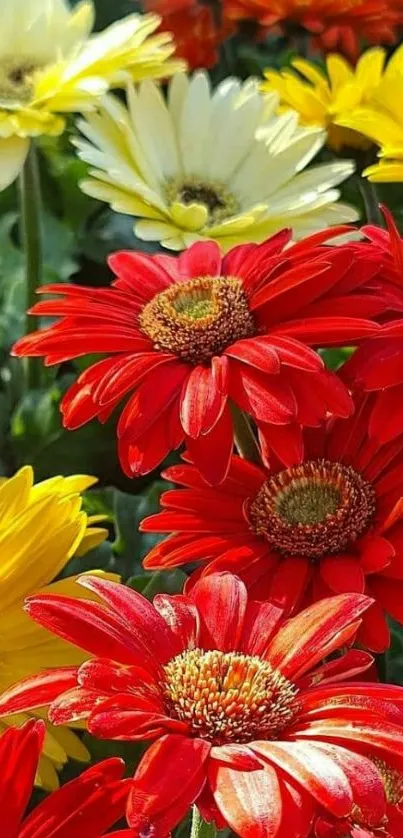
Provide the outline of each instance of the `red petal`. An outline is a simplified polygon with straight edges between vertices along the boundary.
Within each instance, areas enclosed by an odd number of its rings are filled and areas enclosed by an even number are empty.
[[[69,838],[73,835],[97,838],[124,815],[125,807],[131,781],[121,781],[124,768],[123,762],[119,759],[109,759],[92,767],[50,795],[40,804],[33,811],[24,822],[19,838],[50,838],[55,835],[59,838]]]
[[[20,835],[20,824],[32,793],[35,776],[45,733],[44,722],[31,720],[19,728],[7,728],[0,737],[0,756],[1,772],[0,797],[2,835],[6,838],[13,838]]]
[[[96,705],[102,698],[96,690],[84,689],[76,686],[75,688],[65,691],[54,700],[50,706],[48,716],[53,725],[65,725],[88,718],[88,717]]]
[[[308,320],[303,319],[291,321],[282,326],[274,327],[273,335],[282,335],[296,339],[312,345],[320,346],[347,345],[374,335],[378,332],[380,327],[368,320],[346,316],[344,317],[319,317]]]
[[[202,434],[206,434],[214,427],[221,416],[226,403],[226,393],[219,392],[214,381],[212,367],[196,366],[184,383],[181,398],[180,412],[182,427],[187,435],[196,439]]]
[[[179,652],[179,647],[174,636],[164,620],[149,601],[135,590],[99,577],[87,575],[81,577],[78,581],[80,585],[94,593],[109,606],[113,614],[125,623],[132,636],[150,650],[155,657],[165,663]]]
[[[180,272],[184,278],[215,277],[220,276],[221,266],[221,253],[219,245],[214,241],[203,241],[194,243],[179,255],[178,259]]]
[[[37,595],[27,599],[25,609],[30,616],[55,634],[98,657],[105,656],[122,663],[143,665],[155,670],[158,665],[151,653],[126,625],[111,612],[95,602],[54,595]]]
[[[1,716],[19,713],[48,705],[66,690],[73,688],[77,685],[77,667],[68,667],[43,671],[37,675],[31,676],[12,686],[1,695],[0,702],[0,712]]]
[[[364,616],[362,623],[359,630],[357,639],[360,644],[374,652],[379,653],[386,651],[390,643],[390,634],[385,613],[379,603],[374,602]]]
[[[280,360],[274,348],[272,347],[270,337],[255,337],[252,339],[245,339],[237,341],[227,348],[226,354],[262,371],[271,374],[277,374],[280,370]]]
[[[192,458],[207,482],[215,486],[223,482],[227,476],[231,461],[231,457],[233,450],[233,428],[231,416],[228,407],[225,407],[221,417],[214,427],[208,434],[200,436],[197,440],[187,436],[186,444]]]
[[[284,609],[286,616],[292,613],[297,609],[301,602],[308,587],[312,573],[312,566],[308,559],[301,557],[288,557],[282,559],[275,570],[273,576],[268,593],[268,598],[280,608]]]
[[[150,746],[141,761],[134,776],[132,788],[128,801],[127,818],[129,824],[140,836],[147,825],[151,827],[156,819],[172,812],[172,821],[166,825],[166,834],[170,832],[182,818],[198,796],[204,785],[206,776],[205,764],[210,751],[210,744],[200,739],[192,739],[182,736],[169,734]],[[175,766],[175,771],[167,772],[167,766]]]
[[[351,810],[353,799],[350,784],[345,774],[335,761],[309,743],[301,742],[254,742],[252,746],[255,753],[264,759],[275,765],[291,777],[314,797],[318,803],[337,817],[346,816]]]
[[[266,657],[274,668],[279,668],[285,676],[294,680],[307,671],[332,651],[336,650],[344,643],[343,630],[351,628],[355,630],[355,623],[362,613],[366,611],[372,602],[368,597],[357,594],[344,594],[314,604],[289,621],[280,630],[269,647]]]
[[[149,739],[164,732],[186,733],[188,728],[186,723],[167,717],[164,712],[160,711],[156,702],[144,696],[124,694],[118,694],[105,700],[92,710],[87,726],[90,733],[97,738],[129,741]]]
[[[336,594],[351,592],[363,593],[365,589],[365,577],[359,559],[346,555],[325,556],[321,561],[319,567],[320,573],[327,586]]]
[[[190,366],[177,361],[165,364],[161,367],[158,367],[150,373],[129,401],[121,414],[118,425],[118,438],[124,438],[133,443],[146,432],[167,409],[181,390],[185,378],[189,375]]]
[[[271,375],[265,375],[244,364],[234,362],[230,368],[230,396],[237,405],[255,418],[257,421],[276,424],[286,424],[294,420],[296,415],[296,402],[292,390],[283,376]]]
[[[360,754],[356,754],[342,747],[318,742],[315,747],[330,756],[341,768],[348,778],[353,792],[354,802],[360,812],[360,817],[367,826],[378,826],[385,814],[385,797],[381,777],[373,762]]]
[[[377,599],[382,607],[398,622],[403,622],[403,582],[395,579],[389,579],[379,576],[371,578],[371,590],[373,594]]]
[[[248,599],[246,588],[242,581],[229,573],[220,573],[202,579],[195,584],[190,595],[198,610],[201,618],[200,635],[199,641],[202,649],[215,649],[225,651],[237,649],[241,638]]]
[[[262,451],[262,457],[264,462],[269,465],[272,453],[288,468],[294,465],[301,463],[304,455],[304,445],[302,432],[300,424],[292,423],[285,425],[269,425],[259,423],[258,427],[259,437],[259,441]]]
[[[369,428],[369,434],[381,442],[384,443],[394,439],[401,434],[403,426],[403,388],[400,382],[397,386],[391,387],[382,391],[377,395],[370,421]]]
[[[275,838],[281,822],[282,814],[282,803],[279,782],[275,771],[269,768],[261,770],[245,772],[229,768],[211,761],[209,767],[209,782],[217,805],[225,820],[240,838]]]
[[[134,293],[138,297],[145,302],[149,300],[158,293],[169,287],[172,283],[171,279],[164,269],[160,266],[148,255],[134,251],[120,251],[111,255],[108,260],[109,267],[119,278],[118,287]]]
[[[240,640],[239,647],[245,654],[260,656],[264,655],[270,641],[272,637],[283,617],[283,610],[268,602],[258,602],[249,600],[246,611],[245,616],[242,636]]]
[[[178,641],[179,648],[184,649],[196,648],[198,645],[200,626],[199,614],[197,608],[188,597],[179,595],[171,596],[164,594],[159,594],[154,597],[153,604],[155,608],[169,626]]]

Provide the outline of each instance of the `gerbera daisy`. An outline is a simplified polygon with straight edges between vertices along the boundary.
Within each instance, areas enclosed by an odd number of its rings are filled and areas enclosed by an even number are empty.
[[[403,439],[381,446],[368,437],[368,426],[371,408],[370,400],[356,400],[356,414],[349,420],[330,421],[326,426],[308,431],[305,436],[305,457],[302,464],[286,469],[279,463],[268,470],[234,456],[226,480],[214,490],[204,483],[196,468],[190,464],[175,465],[164,472],[165,477],[187,488],[167,492],[161,497],[164,511],[144,520],[140,528],[146,532],[168,532],[173,534],[153,549],[144,560],[145,568],[168,568],[195,561],[202,562],[195,579],[223,569],[235,572],[245,580],[254,598],[271,600],[292,614],[309,602],[344,591],[365,592],[376,600],[364,616],[359,638],[362,644],[375,651],[384,651],[390,643],[385,611],[403,623],[403,502]]]
[[[398,30],[403,20],[403,11],[401,0],[223,0],[226,14],[235,19],[254,19],[264,26],[269,27],[280,24],[286,32],[289,24],[292,28],[296,24],[313,34],[320,47],[328,51],[340,51],[353,60],[358,57],[361,39],[371,44],[388,44],[396,42]]]
[[[54,477],[33,486],[33,470],[26,466],[13,477],[2,482],[0,490],[0,689],[4,690],[17,679],[39,671],[52,662],[58,665],[78,663],[83,660],[81,652],[59,641],[35,625],[27,618],[22,609],[25,596],[43,589],[75,595],[78,589],[73,579],[65,579],[49,585],[60,573],[73,555],[81,556],[104,540],[107,533],[97,525],[99,518],[88,518],[82,507],[81,493],[96,482],[95,478],[79,475],[68,477]],[[56,769],[61,767],[69,757],[86,761],[90,756],[79,739],[71,731],[57,731],[48,726],[43,755],[39,766],[38,775],[39,783],[49,790],[59,785]],[[6,724],[15,724],[15,719],[3,719],[0,724],[0,732]]]
[[[58,135],[65,129],[65,113],[85,111],[95,106],[97,100],[110,87],[121,87],[131,78],[136,80],[166,76],[180,69],[181,62],[168,60],[174,51],[171,35],[165,34],[151,34],[159,27],[160,19],[154,15],[131,15],[116,23],[101,33],[91,36],[95,14],[92,0],[83,0],[72,11],[65,0],[13,0],[2,4],[0,44],[0,188],[4,188],[15,179],[21,169],[28,151],[31,138],[41,135]]]
[[[172,33],[174,38],[177,56],[184,59],[190,69],[207,68],[213,67],[219,59],[219,49],[224,40],[232,34],[235,24],[223,19],[219,3],[214,0],[210,3],[203,0],[145,0],[144,5],[145,10],[158,13],[162,18],[160,29]]]
[[[263,244],[240,246],[223,258],[215,242],[197,243],[178,257],[126,252],[114,254],[109,261],[118,278],[109,289],[53,285],[40,290],[60,295],[58,299],[37,303],[31,313],[61,318],[50,327],[22,338],[12,350],[16,356],[43,356],[50,365],[96,352],[107,356],[87,368],[67,392],[61,403],[64,425],[73,430],[95,417],[104,422],[124,396],[131,394],[118,423],[119,454],[124,471],[130,476],[148,473],[184,441],[209,482],[218,483],[226,476],[233,447],[233,423],[230,408],[233,404],[253,417],[266,441],[287,465],[302,458],[301,424],[317,425],[328,412],[347,417],[352,409],[350,395],[334,374],[326,369],[321,358],[309,345],[346,345],[373,333],[378,327],[367,319],[384,310],[387,303],[373,279],[379,266],[364,246],[346,245],[335,248],[321,246],[328,233],[317,235],[285,250],[291,235],[286,229]],[[334,228],[332,236],[347,229]]]
[[[400,105],[403,95],[403,45],[394,54],[390,60],[380,83],[372,93],[370,100],[366,103],[357,103],[338,118],[339,124],[364,134],[381,147],[378,153],[380,161],[364,170],[364,175],[374,182],[403,182],[403,128]]]
[[[367,391],[377,392],[377,396],[368,431],[372,437],[384,443],[394,439],[402,434],[403,422],[403,319],[396,319],[383,327],[379,334],[379,339],[364,342],[343,369],[343,377],[349,384]],[[390,284],[394,284],[399,293],[402,287],[403,267],[403,243],[390,211],[385,207],[381,208],[387,223],[388,230],[373,226],[364,226],[363,231],[372,242],[378,253],[378,260],[382,265],[382,272]]]
[[[2,838],[50,838],[63,835],[73,835],[98,838],[124,814],[126,801],[129,789],[127,780],[122,780],[124,764],[120,759],[109,759],[99,763],[49,796],[24,818],[24,813],[30,799],[45,732],[45,723],[31,721],[18,728],[10,728],[0,736],[0,822]],[[112,833],[116,836],[127,833]]]
[[[126,816],[136,835],[149,834],[162,838],[183,818],[194,801],[205,819],[230,828],[243,838],[253,835],[294,836],[307,837],[318,805],[335,817],[348,817],[356,804],[375,824],[385,815],[383,779],[372,759],[393,759],[403,766],[402,689],[388,685],[346,681],[371,665],[371,655],[354,649],[333,655],[351,642],[371,601],[363,595],[346,594],[317,603],[279,628],[282,612],[273,605],[248,600],[247,588],[237,577],[223,573],[199,581],[188,596],[157,595],[152,604],[134,590],[86,576],[80,583],[104,600],[104,606],[63,597],[41,596],[30,598],[26,611],[44,626],[95,656],[77,670],[50,670],[11,689],[0,701],[0,712],[12,712],[50,702],[49,716],[58,725],[83,720],[94,737],[123,740],[154,740],[140,762],[133,779]]]
[[[346,115],[350,117],[350,111],[368,102],[381,81],[387,52],[380,48],[374,48],[365,52],[360,58],[355,68],[341,56],[336,54],[329,55],[326,60],[326,73],[314,62],[297,57],[290,63],[296,72],[286,68],[279,71],[269,69],[264,72],[266,81],[261,84],[262,91],[270,94],[274,91],[279,94],[281,110],[292,108],[299,113],[302,124],[306,126],[317,126],[327,130],[329,146],[337,151],[344,147],[367,149],[371,144],[371,139],[361,133],[339,126],[339,119]]]
[[[102,111],[78,123],[86,139],[75,140],[81,158],[91,164],[90,175],[81,185],[85,193],[110,204],[114,210],[139,218],[133,227],[138,238],[160,242],[167,248],[180,250],[201,239],[216,239],[226,250],[239,243],[263,240],[287,224],[293,226],[295,238],[325,228],[334,223],[356,220],[357,211],[343,203],[336,203],[340,192],[333,188],[352,173],[355,165],[350,161],[338,161],[304,170],[325,142],[326,133],[318,129],[300,127],[295,111],[276,117],[278,96],[262,97],[256,81],[250,80],[242,84],[236,79],[227,78],[212,92],[207,73],[198,72],[192,78],[180,73],[170,82],[167,102],[157,84],[148,81],[129,91],[129,110],[112,96],[106,97]]]

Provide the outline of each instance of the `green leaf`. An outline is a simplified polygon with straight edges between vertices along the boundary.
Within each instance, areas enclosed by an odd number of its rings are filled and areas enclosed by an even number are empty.
[[[125,578],[141,573],[141,561],[154,544],[159,540],[158,536],[138,532],[139,524],[144,518],[158,511],[160,493],[169,486],[163,481],[156,481],[142,494],[133,495],[119,491],[115,491],[114,502],[114,512],[116,531],[116,538],[114,546],[118,571],[122,573]]]

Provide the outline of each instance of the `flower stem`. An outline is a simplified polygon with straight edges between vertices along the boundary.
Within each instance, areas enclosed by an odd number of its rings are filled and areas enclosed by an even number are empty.
[[[261,459],[257,442],[252,430],[250,422],[245,413],[232,403],[231,406],[231,411],[234,429],[235,444],[240,456],[253,462],[261,464]]]
[[[375,224],[379,226],[383,226],[383,217],[379,207],[378,198],[375,185],[366,178],[361,175],[358,175],[358,186],[363,200],[367,222],[371,224]]]
[[[20,199],[22,238],[25,254],[26,264],[25,268],[26,308],[29,309],[36,302],[36,290],[41,285],[42,269],[42,240],[41,217],[41,197],[39,171],[36,150],[33,142],[31,142],[30,149],[20,176]],[[40,387],[41,367],[37,358],[26,358],[26,382],[28,387]],[[35,319],[26,314],[25,333],[32,331],[36,328]]]
[[[217,831],[214,824],[210,824],[204,821],[196,805],[193,806],[192,819],[191,834],[190,838],[216,838],[217,834]]]

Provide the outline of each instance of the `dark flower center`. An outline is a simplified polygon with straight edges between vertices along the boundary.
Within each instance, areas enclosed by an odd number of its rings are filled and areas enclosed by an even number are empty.
[[[0,60],[0,106],[6,107],[8,106],[13,107],[24,106],[31,100],[34,90],[33,75],[40,68],[35,60],[31,58],[22,56],[14,57],[6,57]]]
[[[239,212],[240,206],[238,199],[228,189],[223,182],[201,178],[189,174],[184,178],[174,178],[167,182],[165,186],[166,197],[170,205],[178,202],[187,206],[194,204],[202,204],[208,212],[207,225],[212,226]]]
[[[248,513],[249,520],[255,533],[267,539],[276,549],[289,555],[303,555],[314,559],[343,550],[347,544],[356,540],[367,528],[375,512],[375,493],[371,484],[366,481],[352,468],[336,462],[318,460],[305,463],[278,473],[265,482],[249,506]]]
[[[140,325],[142,330],[153,342],[156,349],[173,353],[183,360],[195,364],[208,363],[214,355],[219,355],[230,345],[239,339],[253,336],[256,332],[256,328],[241,281],[233,277],[223,278],[201,277],[182,283],[177,283],[154,297],[144,308],[140,316]]]
[[[171,660],[165,667],[165,681],[163,691],[167,711],[171,717],[187,722],[193,735],[206,739],[217,745],[228,743],[243,743],[258,739],[276,739],[294,719],[298,711],[297,688],[278,671],[273,669],[269,663],[255,656],[249,656],[232,652],[194,650],[186,651]]]

